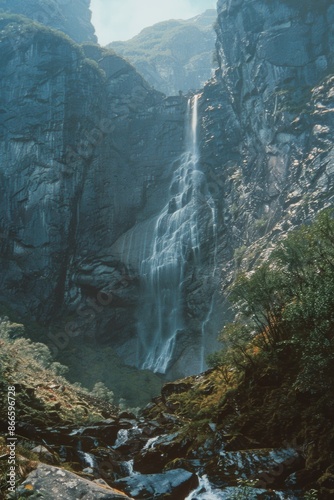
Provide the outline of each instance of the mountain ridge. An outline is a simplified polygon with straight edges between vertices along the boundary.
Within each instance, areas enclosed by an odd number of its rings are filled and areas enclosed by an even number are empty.
[[[216,12],[212,9],[187,20],[174,20],[164,21],[144,29],[137,35],[127,42],[111,42],[108,46],[127,59],[152,86],[168,95],[177,95],[180,91],[185,92],[201,88],[211,76],[213,68],[213,57],[215,38],[213,24],[216,18]]]

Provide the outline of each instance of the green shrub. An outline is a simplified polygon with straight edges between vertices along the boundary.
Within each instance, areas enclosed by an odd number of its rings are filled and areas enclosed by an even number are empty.
[[[96,397],[100,399],[102,399],[109,402],[109,403],[113,403],[114,399],[114,394],[111,390],[107,388],[103,382],[97,382],[94,386],[92,390],[92,394]]]
[[[240,274],[232,288],[230,297],[239,321],[225,327],[220,338],[226,348],[222,352],[211,356],[210,360],[216,367],[220,363],[228,363],[242,370],[264,359],[266,363],[276,364],[278,358],[288,352],[290,357],[295,361],[298,373],[295,382],[296,389],[313,393],[327,391],[334,387],[334,376],[332,368],[334,359],[334,224],[333,210],[324,210],[312,224],[303,226],[289,234],[276,248],[266,262],[254,272]]]

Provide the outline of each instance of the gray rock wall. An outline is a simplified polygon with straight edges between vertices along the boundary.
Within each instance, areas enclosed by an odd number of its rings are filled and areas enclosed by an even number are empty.
[[[64,32],[77,42],[81,43],[86,41],[97,42],[93,25],[91,23],[90,0],[2,0],[0,2],[0,11],[23,15],[35,21],[47,26]]]
[[[172,160],[181,153],[183,131],[184,99],[169,100],[150,88],[131,66],[118,56],[91,45],[80,48],[63,35],[25,23],[3,20],[2,25],[0,150],[1,166],[1,301],[33,319],[48,322],[66,314],[72,316],[78,334],[89,330],[107,338],[122,338],[118,331],[132,328],[136,285],[129,281],[121,282],[129,273],[124,264],[112,255],[111,248],[120,236],[134,225],[158,212],[165,201],[165,192],[172,175]],[[97,320],[103,324],[84,322],[82,311],[88,299],[94,299],[101,290],[114,294],[112,307],[104,308]]]
[[[201,101],[202,127],[202,161],[216,201],[220,218],[219,237],[220,266],[224,291],[241,268],[250,269],[264,258],[276,242],[285,232],[314,217],[320,209],[333,203],[333,119],[332,115],[333,97],[333,6],[331,2],[307,2],[287,0],[228,1],[220,0],[218,4],[217,49],[220,66],[215,78],[205,87]],[[222,303],[223,317],[229,318],[227,306]]]

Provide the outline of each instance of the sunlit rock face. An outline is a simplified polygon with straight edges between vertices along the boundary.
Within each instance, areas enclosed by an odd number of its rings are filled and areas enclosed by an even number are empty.
[[[94,28],[91,22],[91,13],[89,9],[90,4],[90,0],[31,0],[1,0],[0,5],[0,9],[6,12],[23,15],[46,26],[62,31],[68,35],[74,40],[79,43],[88,41],[97,42]]]
[[[313,2],[292,0],[220,1],[218,6],[217,41],[216,45],[219,63],[215,79],[205,87],[200,107],[203,123],[200,153],[208,176],[212,179],[218,205],[219,231],[223,287],[233,280],[239,265],[249,269],[255,265],[259,256],[265,256],[274,241],[286,231],[311,218],[323,207],[332,203],[334,166],[332,145],[333,127],[333,39],[334,35],[333,24],[334,9],[331,1]]]

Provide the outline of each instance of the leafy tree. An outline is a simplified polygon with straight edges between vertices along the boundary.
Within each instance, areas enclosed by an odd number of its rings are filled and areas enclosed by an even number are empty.
[[[113,403],[114,399],[114,393],[102,382],[97,382],[94,386],[92,390],[93,395],[98,398],[108,401],[109,403]]]
[[[296,367],[295,387],[299,390],[315,393],[334,388],[334,376],[332,368],[334,359],[334,227],[333,210],[329,209],[322,212],[312,224],[303,226],[289,234],[277,247],[265,263],[252,273],[240,275],[233,286],[230,297],[234,305],[238,321],[225,327],[220,338],[226,349],[211,358],[211,364],[228,363],[243,371],[261,361],[274,364],[288,356],[295,361]]]
[[[69,370],[70,369],[66,366],[58,362],[54,362],[52,363],[51,363],[50,367],[49,367],[51,371],[53,371],[56,375],[60,376],[64,376]]]

